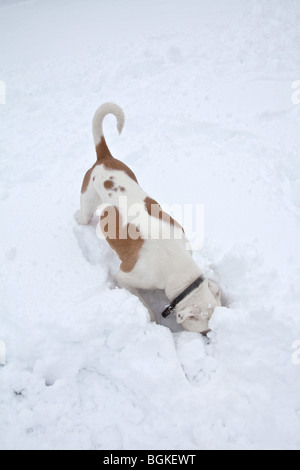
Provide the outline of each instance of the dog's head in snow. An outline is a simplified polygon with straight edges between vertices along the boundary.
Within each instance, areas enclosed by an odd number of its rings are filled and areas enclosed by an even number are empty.
[[[216,307],[221,306],[221,291],[219,285],[213,281],[206,279],[200,285],[200,286],[193,291],[177,305],[175,311],[177,322],[181,324],[183,328],[189,331],[198,332],[205,334],[209,331],[209,321]]]

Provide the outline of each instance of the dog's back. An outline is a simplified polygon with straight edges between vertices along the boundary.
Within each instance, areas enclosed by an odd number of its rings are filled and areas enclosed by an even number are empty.
[[[144,240],[154,239],[183,238],[183,230],[179,223],[166,213],[157,202],[153,199],[141,188],[135,175],[131,169],[121,161],[114,158],[109,151],[103,132],[103,119],[108,114],[115,114],[117,121],[117,126],[119,133],[123,130],[125,118],[124,113],[120,107],[112,103],[105,103],[97,109],[93,119],[93,134],[97,158],[96,162],[87,172],[82,183],[81,196],[81,208],[79,216],[79,223],[86,224],[100,204],[108,205],[118,210],[119,215],[122,219],[122,225],[130,223],[135,225]]]

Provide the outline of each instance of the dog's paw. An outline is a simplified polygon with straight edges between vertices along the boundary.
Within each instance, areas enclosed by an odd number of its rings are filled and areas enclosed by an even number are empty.
[[[76,213],[75,211],[74,217],[75,221],[80,225],[87,225],[89,223],[89,219],[81,214],[79,209]]]

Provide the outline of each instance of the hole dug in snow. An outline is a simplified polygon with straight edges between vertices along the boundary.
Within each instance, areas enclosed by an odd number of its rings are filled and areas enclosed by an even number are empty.
[[[184,373],[191,384],[197,386],[209,380],[211,375],[217,370],[217,363],[216,359],[208,354],[206,346],[208,340],[198,333],[194,333],[186,331],[183,331],[173,334],[176,351]]]

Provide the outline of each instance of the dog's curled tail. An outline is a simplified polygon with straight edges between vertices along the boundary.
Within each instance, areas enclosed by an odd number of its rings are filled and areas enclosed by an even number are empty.
[[[111,156],[104,137],[103,130],[103,123],[104,117],[108,114],[112,114],[116,117],[117,121],[117,129],[120,134],[122,130],[124,125],[125,120],[125,116],[123,111],[118,105],[108,102],[101,105],[96,111],[94,115],[92,125],[93,135],[97,156],[97,160],[100,160],[108,156]]]

